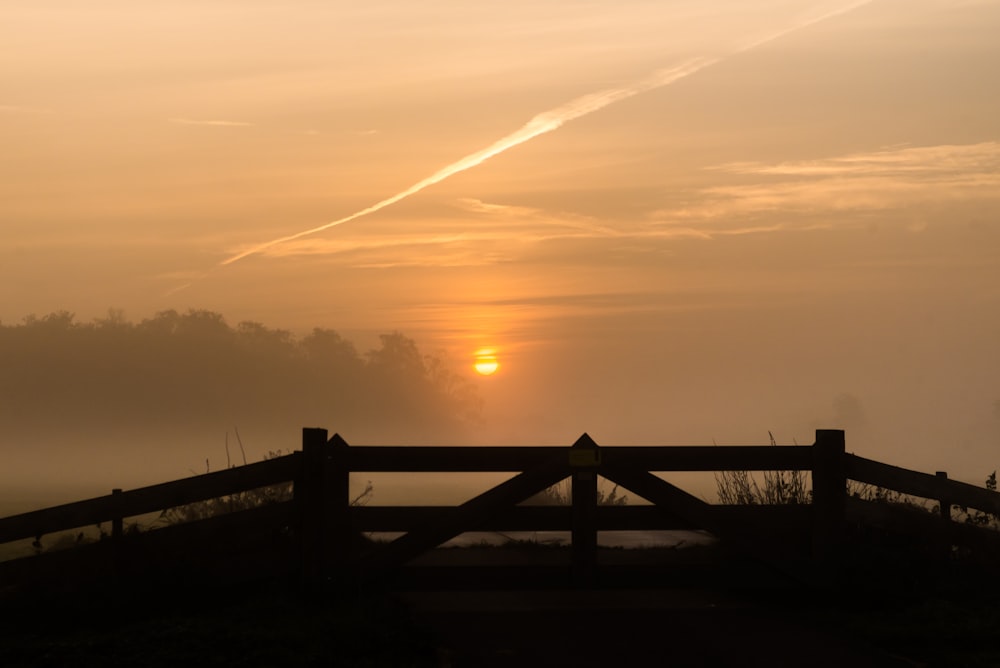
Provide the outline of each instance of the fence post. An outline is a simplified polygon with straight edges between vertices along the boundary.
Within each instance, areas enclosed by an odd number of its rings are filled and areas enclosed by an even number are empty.
[[[947,472],[942,471],[938,471],[934,474],[940,483],[940,491],[938,495],[939,507],[939,511],[942,522],[939,550],[940,550],[940,557],[944,560],[950,559],[952,547],[951,544],[951,513],[952,501],[947,486],[948,476]]]
[[[946,484],[948,477],[947,472],[941,471],[937,471],[935,475],[942,483],[938,499],[939,503],[939,510],[941,518],[948,523],[951,519],[951,509],[952,503],[947,493]]]
[[[294,498],[297,508],[299,523],[299,558],[300,576],[304,584],[319,584],[323,580],[325,559],[326,497],[326,457],[327,430],[319,428],[303,428],[301,468],[294,484]]]
[[[115,497],[120,497],[123,490],[119,488],[112,489],[113,505],[115,510],[115,514],[112,519],[112,538],[117,539],[122,537],[124,533],[124,518],[122,517],[118,502],[121,500]]]
[[[597,493],[597,472],[600,462],[600,452],[597,444],[585,433],[570,447],[569,464],[572,471],[571,486],[572,520],[572,574],[575,585],[587,587],[593,585],[596,567],[597,534],[596,523]]]
[[[354,553],[354,538],[352,528],[350,488],[349,445],[339,434],[335,434],[328,443],[329,457],[327,464],[327,477],[326,482],[329,526],[326,534],[328,541],[328,555],[330,559],[330,566],[338,580],[342,582],[348,578],[347,568],[350,568]]]
[[[114,587],[121,585],[124,576],[128,571],[128,565],[126,547],[121,540],[124,534],[124,519],[120,505],[122,488],[113,488],[111,493],[112,499],[111,540],[110,581]]]
[[[816,430],[816,438],[813,447],[813,556],[824,568],[827,575],[833,575],[831,567],[835,566],[842,544],[846,513],[846,483],[845,438],[843,430]]]

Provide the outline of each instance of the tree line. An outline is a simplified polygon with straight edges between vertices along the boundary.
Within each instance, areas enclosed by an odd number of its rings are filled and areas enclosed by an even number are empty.
[[[0,327],[0,435],[16,434],[28,429],[62,432],[103,430],[112,433],[119,427],[189,432],[193,428],[227,429],[236,425],[248,433],[247,425],[289,423],[296,426],[328,426],[350,437],[352,433],[385,438],[406,434],[443,441],[477,420],[480,404],[473,386],[451,371],[440,357],[422,354],[415,342],[398,331],[381,335],[379,347],[360,354],[353,343],[332,329],[315,328],[305,336],[247,321],[231,326],[220,313],[204,310],[167,310],[133,324],[117,311],[90,322],[78,322],[73,313],[62,311]]]

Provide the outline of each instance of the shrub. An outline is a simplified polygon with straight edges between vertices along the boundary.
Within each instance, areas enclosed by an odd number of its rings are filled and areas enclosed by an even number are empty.
[[[277,484],[239,492],[229,495],[205,500],[166,509],[162,511],[157,521],[166,524],[178,524],[200,520],[215,516],[293,500],[294,485],[291,481]],[[369,480],[365,488],[351,501],[351,505],[359,506],[367,504],[374,492],[372,484]],[[284,456],[290,453],[277,450],[267,452],[263,459],[266,461]],[[244,449],[237,430],[236,435],[244,465],[247,463]],[[228,432],[226,442],[227,468],[236,468],[229,458]],[[209,464],[206,459],[206,473]]]
[[[984,511],[978,510],[969,511],[968,507],[964,506],[958,506],[958,510],[962,515],[965,522],[974,525],[996,529],[1000,529],[1000,518],[996,515]],[[986,489],[997,492],[997,471],[993,471],[986,479],[985,484]]]
[[[811,502],[812,491],[808,489],[806,471],[763,471],[762,482],[758,482],[753,473],[747,470],[717,471],[715,478],[720,503],[727,505],[761,505],[806,504]],[[774,437],[769,430],[770,445],[777,447]]]

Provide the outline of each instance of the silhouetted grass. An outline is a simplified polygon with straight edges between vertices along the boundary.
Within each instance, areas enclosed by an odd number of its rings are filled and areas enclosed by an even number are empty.
[[[811,503],[812,491],[808,486],[807,476],[804,471],[792,470],[764,471],[762,483],[756,479],[753,472],[745,470],[724,470],[715,473],[717,492],[720,503],[724,505],[760,505],[805,504]],[[772,433],[768,431],[770,445],[778,447]]]

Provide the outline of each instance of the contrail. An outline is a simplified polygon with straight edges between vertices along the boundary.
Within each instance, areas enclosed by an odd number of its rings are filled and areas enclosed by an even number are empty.
[[[228,265],[277,245],[317,233],[384,209],[454,175],[477,166],[497,155],[543,134],[554,131],[569,121],[595,112],[608,106],[639,94],[669,85],[722,60],[722,56],[695,58],[672,68],[660,70],[627,86],[608,89],[579,97],[563,105],[536,115],[518,130],[498,140],[492,144],[449,165],[402,191],[345,217],[303,231],[264,242],[234,255],[220,262],[218,266]],[[754,41],[731,52],[727,57],[761,46],[788,34],[868,4],[874,0],[859,0],[844,7],[830,11]]]
[[[694,59],[674,68],[660,71],[626,88],[611,89],[579,97],[561,106],[537,115],[527,122],[523,127],[488,146],[453,163],[395,195],[347,216],[304,231],[265,242],[222,261],[220,265],[227,265],[276,245],[317,233],[378,211],[415,194],[456,174],[470,169],[507,150],[558,128],[569,121],[594,112],[616,102],[649,90],[664,86],[701,69],[716,61],[704,59]]]

